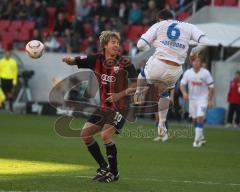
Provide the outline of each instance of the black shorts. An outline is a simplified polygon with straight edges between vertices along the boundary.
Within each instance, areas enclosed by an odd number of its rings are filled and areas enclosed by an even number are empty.
[[[8,93],[12,92],[14,86],[13,85],[13,80],[11,79],[1,79],[1,87],[3,91],[5,94]]]
[[[114,126],[116,130],[116,133],[119,134],[121,129],[123,126],[125,122],[125,120],[122,115],[117,111],[106,111],[101,109],[97,109],[89,118],[87,122],[89,122],[96,125],[103,127],[105,125],[103,124],[108,124]]]

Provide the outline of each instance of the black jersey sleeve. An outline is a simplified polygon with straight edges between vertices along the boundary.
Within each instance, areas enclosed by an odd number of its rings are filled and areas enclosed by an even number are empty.
[[[81,55],[83,56],[79,56],[75,57],[75,61],[77,66],[79,67],[77,68],[86,68],[91,69],[93,70],[95,66],[96,60],[96,56],[92,55]]]

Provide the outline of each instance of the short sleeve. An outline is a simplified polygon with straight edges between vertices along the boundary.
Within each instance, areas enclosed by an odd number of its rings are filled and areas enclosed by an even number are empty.
[[[157,30],[159,26],[159,24],[157,23],[153,25],[141,36],[140,40],[144,40],[143,41],[147,43],[145,44],[152,44],[152,43],[156,38]]]
[[[94,68],[96,61],[96,56],[92,55],[83,55],[75,57],[75,61],[77,66],[79,67],[77,68],[83,68],[94,69]]]
[[[214,82],[212,76],[209,71],[207,71],[206,76],[206,82],[208,86],[209,87],[214,87]]]
[[[205,36],[205,34],[194,25],[191,25],[192,30],[190,31],[192,32],[191,36],[191,40],[193,40],[197,42],[199,42],[201,38]]]

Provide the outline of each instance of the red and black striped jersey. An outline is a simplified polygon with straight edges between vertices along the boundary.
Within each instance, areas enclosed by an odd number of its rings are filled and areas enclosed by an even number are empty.
[[[87,68],[93,70],[98,80],[100,92],[101,106],[103,108],[109,108],[114,110],[116,109],[120,110],[122,109],[126,110],[130,102],[130,97],[128,96],[122,98],[118,101],[114,103],[107,102],[106,100],[108,97],[108,93],[118,93],[128,88],[128,82],[129,78],[136,79],[137,75],[134,65],[130,61],[129,57],[121,56],[119,55],[114,58],[109,59],[105,59],[103,54],[96,54],[92,55],[86,55],[78,57],[75,57],[76,65],[77,63],[78,68]]]

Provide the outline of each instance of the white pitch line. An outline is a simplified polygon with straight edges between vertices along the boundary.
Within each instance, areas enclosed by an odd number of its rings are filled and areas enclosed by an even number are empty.
[[[190,183],[195,184],[212,185],[218,185],[235,186],[240,186],[240,183],[223,183],[219,182],[205,181],[199,181],[183,180],[172,180],[152,178],[132,178],[124,177],[120,179],[126,180],[139,181],[145,181],[162,182],[179,183]],[[90,179],[93,177],[89,176],[83,176],[77,175],[73,176],[67,175],[42,175],[40,176],[47,177],[69,177],[82,178],[86,178]]]

